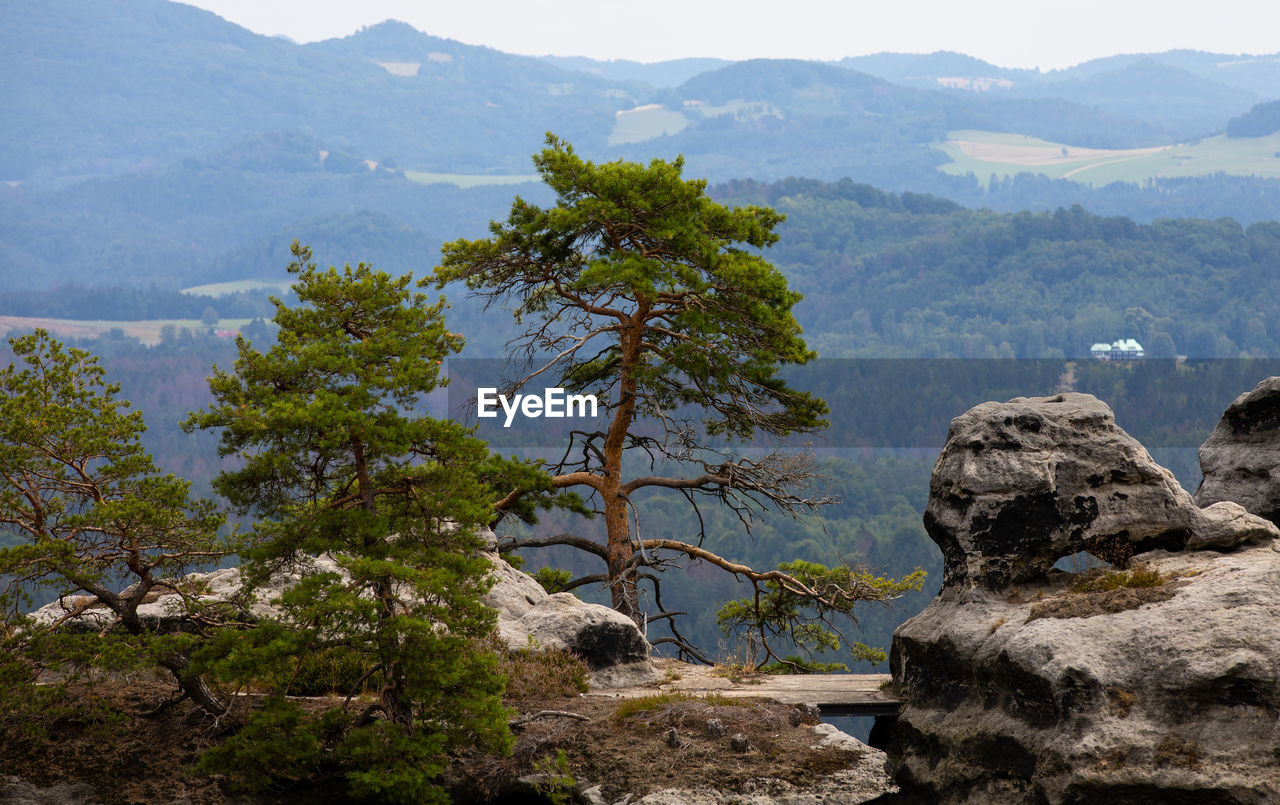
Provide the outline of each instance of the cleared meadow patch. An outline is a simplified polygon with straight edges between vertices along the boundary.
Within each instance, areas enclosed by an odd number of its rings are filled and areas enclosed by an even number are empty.
[[[36,317],[0,316],[0,331],[5,333],[16,332],[27,333],[39,327],[60,338],[95,338],[116,329],[145,343],[159,343],[162,329],[168,324],[177,329],[185,328],[194,331],[212,329],[217,333],[233,334],[240,331],[253,320],[248,318],[222,319],[212,326],[202,324],[199,319],[171,319],[127,321],[59,319]]]
[[[667,134],[675,134],[690,124],[689,119],[683,114],[659,104],[651,104],[632,109],[615,112],[615,124],[608,140],[608,145],[615,145],[642,142]]]
[[[665,135],[677,133],[700,119],[731,115],[740,120],[747,121],[767,116],[783,117],[782,112],[767,101],[749,101],[737,99],[716,106],[698,101],[685,101],[684,110],[672,109],[660,104],[652,104],[615,112],[615,124],[608,141],[610,145],[626,144],[646,141]]]
[[[422,184],[452,184],[464,189],[479,186],[514,185],[541,181],[541,177],[535,174],[509,175],[435,173],[409,170],[405,170],[403,175],[410,180]]]
[[[948,141],[937,147],[953,159],[939,169],[960,176],[972,172],[985,186],[992,175],[1002,178],[1023,172],[1034,172],[1054,178],[1067,178],[1097,187],[1117,181],[1138,182],[1153,178],[1193,177],[1220,172],[1236,175],[1252,175],[1267,178],[1280,178],[1280,133],[1258,138],[1230,138],[1220,135],[1189,143],[1136,149],[1087,149],[1016,134],[976,131],[956,131],[950,133]]]
[[[242,280],[204,284],[181,289],[181,293],[189,295],[216,297],[257,290],[268,290],[273,292],[282,293],[289,291],[292,284],[291,280],[244,279]]]

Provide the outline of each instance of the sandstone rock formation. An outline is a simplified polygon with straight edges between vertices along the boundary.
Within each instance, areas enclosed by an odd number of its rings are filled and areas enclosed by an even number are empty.
[[[1193,497],[1198,505],[1206,506],[1223,501],[1234,501],[1250,512],[1280,525],[1280,377],[1270,377],[1259,383],[1252,391],[1242,394],[1228,407],[1221,420],[1199,451],[1203,480]]]
[[[603,686],[644,684],[657,676],[650,659],[649,645],[632,620],[607,607],[584,602],[569,594],[548,595],[534,579],[501,560],[490,534],[486,556],[492,564],[494,584],[483,600],[498,612],[498,635],[512,650],[536,646],[571,650],[584,658],[592,669],[594,685]],[[304,574],[324,572],[346,573],[331,556],[308,557],[300,566],[278,574],[246,601],[238,567],[185,576],[180,586],[203,604],[232,603],[253,618],[275,617],[281,613],[277,603],[281,594]],[[46,623],[60,622],[60,628],[98,632],[111,621],[112,613],[89,597],[72,597],[51,603],[33,613],[35,620]],[[140,617],[159,631],[180,630],[184,604],[177,593],[158,594],[137,609]]]
[[[494,553],[491,558],[494,566],[495,585],[485,597],[485,603],[498,611],[498,634],[512,650],[532,645],[568,650],[582,657],[592,669],[592,684],[605,687],[642,685],[659,677],[651,662],[649,644],[631,619],[608,607],[585,603],[569,593],[548,594],[533,578],[511,566]]]
[[[1168,470],[1158,465],[1138,442],[1118,427],[1108,406],[1090,395],[1072,393],[1046,398],[1017,398],[1007,403],[984,403],[955,418],[931,479],[930,498],[924,517],[926,529],[944,553],[946,586],[979,587],[990,589],[1043,577],[1058,559],[1083,551],[1140,553],[1151,549],[1228,548],[1247,542],[1270,540],[1275,528],[1230,502],[1200,510]]]
[[[9,805],[97,805],[102,801],[90,785],[80,782],[58,783],[45,787],[34,785],[18,777],[7,775],[0,779],[0,801]]]
[[[1144,449],[1117,427],[1108,407],[1088,395],[1072,395],[984,404],[955,419],[933,478],[925,524],[946,557],[944,586],[936,600],[895,632],[890,664],[903,708],[887,734],[896,780],[907,801],[950,803],[1262,803],[1280,799],[1280,529],[1228,502],[1201,511]],[[1076,575],[1052,569],[1053,562],[1073,552],[1120,544],[1158,585],[1080,592]]]
[[[852,769],[842,770],[813,781],[811,785],[801,787],[776,778],[763,778],[745,781],[741,791],[728,791],[710,788],[668,789],[649,794],[637,800],[627,800],[628,805],[852,805],[869,802],[893,789],[884,771],[883,756],[872,749],[873,755]]]

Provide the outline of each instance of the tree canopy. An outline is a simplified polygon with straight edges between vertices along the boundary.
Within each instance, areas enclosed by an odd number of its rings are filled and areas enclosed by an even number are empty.
[[[300,580],[282,597],[282,621],[228,637],[213,652],[213,669],[236,681],[265,685],[276,699],[251,717],[245,729],[206,759],[206,767],[230,770],[252,788],[289,771],[271,768],[273,755],[263,746],[287,739],[300,747],[290,762],[336,766],[346,772],[355,793],[419,802],[439,800],[445,752],[462,744],[501,749],[509,742],[495,657],[482,646],[496,615],[479,601],[489,582],[478,529],[491,517],[489,482],[538,484],[536,471],[495,458],[459,424],[417,414],[423,396],[439,385],[441,360],[461,347],[461,337],[445,329],[443,305],[409,289],[412,276],[392,277],[365,265],[317,270],[309,250],[294,243],[297,308],[277,302],[278,342],[264,353],[240,338],[234,374],[216,369],[209,382],[216,402],[189,418],[188,428],[222,428],[222,454],[239,456],[243,466],[220,474],[214,485],[240,511],[259,515],[246,555],[248,575],[256,580],[289,567],[302,569]],[[310,721],[284,699],[304,662],[319,655],[356,658],[364,670],[357,683],[376,680],[380,699],[357,713],[347,713],[350,702]],[[316,572],[311,556],[331,556],[339,569]]]
[[[708,435],[744,439],[812,432],[825,425],[826,403],[791,387],[777,375],[781,367],[809,362],[816,354],[807,348],[791,310],[801,297],[758,251],[774,243],[780,215],[765,206],[725,207],[707,198],[704,181],[682,178],[683,160],[594,164],[579,157],[569,144],[551,134],[533,164],[556,195],[555,205],[544,209],[516,197],[507,221],[490,224],[491,238],[446,243],[436,282],[462,281],[491,306],[509,307],[526,328],[511,346],[520,376],[510,384],[514,390],[557,377],[570,392],[595,394],[605,412],[597,430],[576,430],[553,479],[558,488],[588,488],[602,511],[608,536],[604,547],[566,534],[557,540],[599,555],[607,565],[601,580],[609,584],[614,607],[641,622],[670,614],[641,612],[637,584],[644,568],[663,564],[654,552],[667,551],[713,562],[762,583],[772,579],[817,598],[818,592],[780,571],[761,575],[698,548],[697,540],[644,540],[633,528],[636,494],[651,489],[676,490],[693,501],[709,498],[733,508],[746,523],[766,508],[800,513],[829,501],[811,488],[816,476],[807,456],[777,452],[741,455],[709,448]],[[623,455],[643,453],[651,471],[637,473]],[[523,497],[519,488],[498,503],[500,510]]]
[[[223,520],[210,502],[190,499],[188,482],[160,472],[138,440],[145,429],[141,414],[117,397],[119,386],[107,382],[96,358],[81,349],[66,349],[45,331],[9,340],[22,368],[12,364],[0,372],[0,529],[19,539],[14,546],[0,549],[0,604],[6,625],[16,624],[35,587],[50,588],[65,604],[66,620],[99,607],[111,614],[101,621],[102,635],[138,660],[154,661],[171,673],[186,696],[211,715],[221,715],[226,706],[190,668],[188,653],[193,635],[207,632],[214,619],[195,608],[195,596],[180,583],[185,571],[216,561],[232,550],[219,533]],[[183,635],[162,635],[138,613],[138,607],[161,593],[178,593],[190,608],[181,618]],[[12,635],[28,647],[42,638],[50,623],[26,623],[23,631]],[[75,639],[63,634],[48,647],[56,656]],[[101,656],[110,652],[100,649],[89,654]]]

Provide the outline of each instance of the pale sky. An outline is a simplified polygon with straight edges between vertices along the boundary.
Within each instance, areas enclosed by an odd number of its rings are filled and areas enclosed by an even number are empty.
[[[1229,53],[1271,54],[1280,51],[1280,4],[1272,0],[1075,0],[1066,3],[1031,0],[648,0],[187,0],[251,30],[266,35],[285,34],[301,43],[345,35],[388,18],[404,21],[429,34],[525,55],[571,55],[650,62],[683,57],[836,59],[883,51],[906,52],[959,51],[1005,67],[1058,68],[1117,53],[1155,52],[1177,48]]]

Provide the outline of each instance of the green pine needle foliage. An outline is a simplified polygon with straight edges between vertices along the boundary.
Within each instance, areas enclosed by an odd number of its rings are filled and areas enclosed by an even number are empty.
[[[83,350],[66,348],[43,330],[9,340],[18,362],[0,370],[0,536],[9,546],[0,549],[0,637],[10,638],[10,649],[30,663],[67,673],[86,668],[114,670],[127,662],[165,668],[190,698],[211,715],[219,715],[226,707],[188,668],[192,642],[217,621],[213,613],[196,613],[198,605],[178,581],[188,571],[216,561],[233,549],[220,532],[224,519],[210,501],[192,500],[188,481],[162,474],[139,440],[145,429],[141,414],[119,397],[119,385],[108,383],[96,357]],[[23,617],[36,589],[59,595],[68,609],[101,618],[105,636],[88,644],[70,629],[54,630]],[[158,635],[154,624],[139,616],[138,607],[162,593],[182,592],[184,609],[175,613],[183,634]]]
[[[845,639],[833,621],[836,616],[856,623],[855,606],[863,602],[886,602],[922,587],[926,572],[918,568],[912,573],[897,579],[856,569],[844,564],[828,567],[818,563],[797,560],[780,564],[778,569],[805,590],[786,580],[769,580],[759,587],[759,595],[728,602],[717,613],[718,624],[726,634],[740,633],[764,654],[756,670],[784,674],[819,673],[848,669],[843,663],[825,663],[814,660],[813,655],[840,650],[843,643],[853,660],[879,663],[888,658],[884,651]],[[780,657],[774,650],[780,646],[796,646],[804,655]]]
[[[304,776],[311,767],[342,771],[354,796],[407,803],[444,801],[440,780],[448,752],[467,746],[502,753],[511,745],[498,658],[486,642],[497,616],[480,601],[490,582],[478,531],[489,522],[492,502],[516,485],[550,493],[550,481],[535,467],[495,457],[460,424],[417,413],[425,395],[442,385],[441,361],[462,347],[462,338],[445,328],[442,302],[411,291],[412,276],[391,277],[366,265],[319,270],[306,248],[294,243],[297,307],[277,305],[278,342],[264,353],[240,338],[234,372],[216,370],[210,381],[215,403],[188,418],[186,428],[221,428],[221,454],[239,458],[239,468],[220,474],[214,486],[237,510],[260,517],[243,552],[247,577],[258,582],[285,568],[303,571],[280,599],[280,620],[222,637],[200,657],[209,673],[230,684],[265,690],[274,697],[248,720],[232,742],[206,757],[202,769],[230,775],[249,791]],[[319,715],[297,711],[280,697],[334,686],[346,697]],[[249,758],[287,733],[296,745],[281,768]],[[332,556],[340,572],[306,571],[308,556]],[[533,497],[525,514],[551,499]],[[377,697],[360,695],[376,680]]]

